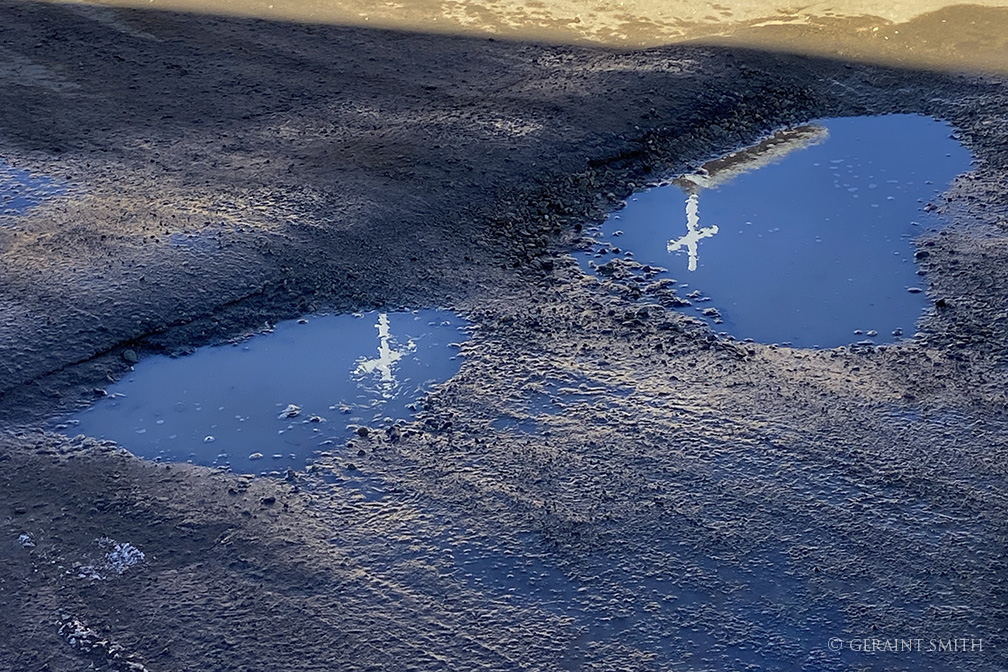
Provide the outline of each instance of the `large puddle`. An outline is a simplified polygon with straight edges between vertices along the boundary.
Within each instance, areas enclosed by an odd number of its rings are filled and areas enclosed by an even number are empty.
[[[65,189],[56,182],[46,177],[32,174],[28,171],[14,168],[0,158],[0,217],[20,215],[24,213],[47,198],[64,193]]]
[[[596,271],[615,257],[666,270],[660,275],[673,278],[687,307],[719,331],[765,343],[786,343],[801,347],[832,347],[866,339],[879,344],[912,333],[927,304],[925,279],[918,274],[913,239],[940,223],[925,212],[925,205],[970,166],[971,154],[952,138],[949,125],[916,114],[819,120],[805,127],[783,131],[757,145],[704,165],[703,169],[633,196],[623,210],[612,214],[593,235],[599,243],[579,255],[582,265]]]
[[[105,390],[106,396],[60,425],[62,431],[113,440],[138,456],[153,460],[185,461],[250,473],[282,472],[288,469],[302,470],[320,451],[342,451],[356,427],[383,424],[411,417],[415,405],[433,384],[450,378],[460,367],[456,345],[466,338],[464,321],[448,311],[426,310],[414,312],[369,313],[362,315],[326,315],[279,323],[270,333],[258,334],[236,344],[202,348],[184,357],[153,356],[139,361],[127,376]]]

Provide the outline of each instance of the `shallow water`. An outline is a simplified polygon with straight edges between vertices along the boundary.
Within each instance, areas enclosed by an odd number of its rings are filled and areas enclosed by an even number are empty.
[[[43,176],[33,175],[27,171],[15,168],[0,159],[0,216],[10,216],[23,214],[46,198],[64,193],[64,188],[49,178]]]
[[[923,209],[958,174],[970,168],[970,153],[951,137],[948,124],[914,114],[820,120],[779,140],[706,165],[707,172],[692,174],[633,196],[625,208],[609,216],[596,236],[600,244],[578,256],[585,267],[601,265],[615,255],[669,270],[660,275],[676,279],[680,297],[692,302],[686,310],[738,338],[803,347],[831,347],[867,339],[880,344],[913,332],[927,305],[927,280],[916,273],[913,239],[940,223]]]
[[[357,425],[375,426],[410,417],[417,402],[433,384],[445,380],[458,371],[457,343],[465,339],[464,321],[448,311],[425,310],[414,312],[327,315],[280,323],[269,334],[258,334],[236,344],[202,348],[184,357],[153,356],[140,361],[128,375],[107,389],[108,396],[70,418],[63,431],[110,439],[143,458],[170,461],[188,461],[209,466],[227,466],[235,471],[255,473],[303,469],[318,451],[343,451]]]

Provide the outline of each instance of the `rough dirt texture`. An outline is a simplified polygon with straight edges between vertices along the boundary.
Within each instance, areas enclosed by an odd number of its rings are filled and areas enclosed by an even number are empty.
[[[1008,670],[1008,535],[1006,391],[1008,364],[1008,90],[1003,76],[926,71],[696,43],[633,51],[155,12],[0,1],[0,157],[69,184],[67,193],[0,224],[0,669],[25,670],[649,669]],[[821,116],[916,112],[947,119],[977,161],[932,207],[948,222],[944,233],[919,242],[935,309],[922,320],[922,334],[893,346],[810,351],[721,340],[673,308],[673,289],[634,280],[641,268],[604,280],[584,276],[566,253],[584,243],[579,231],[657,176],[669,176],[781,128]],[[93,398],[93,389],[126,370],[123,352],[176,353],[316,309],[450,305],[476,324],[461,372],[429,398],[417,422],[352,438],[346,455],[317,465],[335,484],[306,473],[279,482],[143,462],[110,445],[44,433],[44,420]],[[868,654],[848,650],[852,639],[983,639],[983,651]],[[387,482],[384,497],[366,500],[352,486],[351,470]],[[118,542],[143,551],[143,561],[124,567],[107,553]]]

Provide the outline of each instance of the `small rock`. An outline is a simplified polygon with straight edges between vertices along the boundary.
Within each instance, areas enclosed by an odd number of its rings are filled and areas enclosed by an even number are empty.
[[[215,437],[211,435],[207,435],[204,439],[205,444],[206,443],[211,443],[215,441]]]
[[[128,568],[141,563],[145,560],[145,553],[136,547],[126,542],[120,543],[110,542],[113,546],[106,554],[106,567],[118,574],[123,574]]]
[[[872,330],[867,331],[866,334],[869,337],[876,337],[878,334],[877,330],[872,329]]]
[[[276,496],[269,495],[260,499],[262,506],[270,506],[276,503]]]
[[[346,465],[346,469],[349,471],[353,471],[357,470],[357,466],[353,463],[349,461]]]
[[[293,418],[299,415],[301,411],[300,407],[294,404],[290,404],[278,415],[278,419],[288,419]]]
[[[326,419],[321,416],[315,415],[313,415],[309,417],[308,422],[315,423],[320,423],[326,421],[324,420]]]
[[[19,534],[18,540],[22,547],[27,548],[34,548],[36,545],[34,540],[31,535],[26,533]]]
[[[913,294],[922,293],[922,289],[918,287],[908,287],[907,290],[908,292]]]
[[[257,460],[263,458],[263,453],[259,452],[254,452],[250,454],[248,459],[253,460]]]
[[[131,349],[127,349],[122,353],[122,357],[124,361],[131,364],[135,364],[139,361],[139,357],[135,351]]]
[[[356,431],[357,435],[361,437],[367,437],[370,432],[369,428],[364,426],[359,426]]]

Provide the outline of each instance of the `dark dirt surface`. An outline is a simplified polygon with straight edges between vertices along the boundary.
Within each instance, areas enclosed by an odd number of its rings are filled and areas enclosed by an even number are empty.
[[[1008,670],[1008,478],[1008,143],[1008,88],[1003,76],[919,70],[696,43],[634,51],[156,12],[113,10],[0,0],[0,158],[67,183],[68,192],[0,225],[0,670],[651,669]],[[947,222],[945,231],[918,242],[932,309],[917,336],[892,346],[815,351],[724,341],[673,309],[674,289],[636,281],[640,268],[603,281],[584,276],[566,253],[582,244],[580,229],[659,176],[669,176],[779,129],[821,116],[916,112],[949,120],[976,165],[929,207]],[[416,423],[371,431],[315,471],[277,481],[143,462],[110,445],[44,433],[45,419],[80,405],[129,366],[122,353],[181,353],[306,311],[451,306],[476,325],[460,373],[429,397]],[[982,638],[983,651],[878,655],[828,649],[829,638]],[[117,568],[105,554],[112,543],[127,543],[145,553],[138,565]],[[360,472],[388,484],[382,498],[365,499],[351,484]]]

